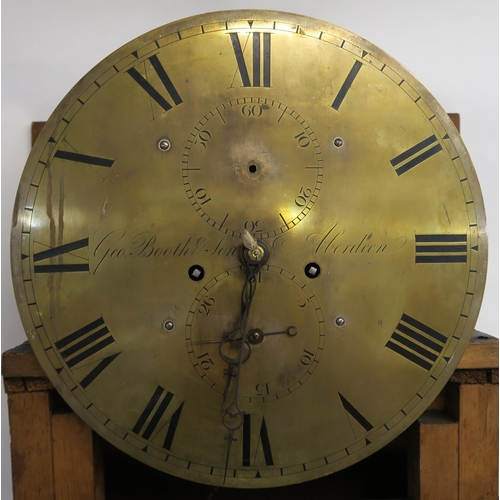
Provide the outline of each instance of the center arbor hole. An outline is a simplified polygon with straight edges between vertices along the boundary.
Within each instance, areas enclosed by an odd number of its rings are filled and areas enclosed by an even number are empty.
[[[253,164],[249,165],[248,169],[250,173],[256,173],[258,169],[257,165]]]

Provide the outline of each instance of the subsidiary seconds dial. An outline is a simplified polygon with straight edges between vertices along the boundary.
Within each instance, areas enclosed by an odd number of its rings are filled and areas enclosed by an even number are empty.
[[[238,321],[241,308],[241,295],[233,292],[242,287],[245,280],[244,265],[228,269],[216,276],[203,287],[193,302],[188,315],[186,327],[186,344],[191,361],[201,379],[221,395],[225,391],[227,364],[236,364],[242,349],[244,369],[240,390],[240,399],[253,403],[271,401],[286,396],[302,386],[312,374],[318,365],[324,348],[325,338],[325,322],[321,307],[316,297],[306,284],[290,272],[272,265],[264,265],[257,278],[257,289],[249,319],[247,341],[242,346],[240,325]],[[266,307],[270,294],[274,294],[274,313],[269,315]]]
[[[186,143],[183,158],[183,180],[186,193],[194,209],[209,225],[230,236],[241,237],[243,228],[261,238],[267,238],[281,234],[299,224],[309,213],[318,198],[323,180],[323,161],[319,142],[313,130],[297,112],[284,104],[272,99],[252,97],[245,97],[226,102],[209,111],[193,129]],[[235,186],[234,192],[227,193],[227,185]],[[230,210],[226,201],[231,197]]]

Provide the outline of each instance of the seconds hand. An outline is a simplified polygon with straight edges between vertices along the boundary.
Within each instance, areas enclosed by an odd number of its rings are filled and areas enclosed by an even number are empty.
[[[258,243],[246,230],[243,238],[242,259],[246,267],[247,277],[242,291],[243,309],[240,326],[241,334],[239,355],[236,363],[228,363],[227,378],[222,409],[222,424],[228,429],[226,455],[223,485],[226,479],[231,451],[232,444],[235,439],[233,434],[242,427],[244,420],[244,411],[240,409],[238,403],[241,372],[243,362],[247,360],[249,356],[243,357],[243,351],[247,341],[248,329],[248,322],[251,305],[255,294],[257,283],[256,277],[262,266],[267,260],[268,256],[268,252],[267,248],[263,242]],[[237,365],[237,369],[235,385],[233,397],[230,404],[226,406],[227,398],[232,378],[234,377],[234,370]]]

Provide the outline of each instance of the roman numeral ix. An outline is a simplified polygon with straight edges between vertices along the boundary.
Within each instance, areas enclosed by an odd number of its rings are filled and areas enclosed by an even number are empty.
[[[56,247],[45,250],[40,252],[34,253],[33,257],[34,263],[34,273],[41,273],[72,272],[88,272],[89,270],[88,258],[84,258],[77,255],[75,256],[76,258],[86,260],[86,263],[65,263],[35,264],[38,262],[69,254],[79,249],[88,248],[89,244],[89,238],[83,238],[83,239],[72,242]]]
[[[403,314],[400,321],[391,337],[385,347],[399,354],[408,360],[425,369],[430,370],[444,347],[447,337],[426,325],[411,317],[406,314]]]
[[[54,158],[62,159],[78,163],[80,163],[103,167],[111,168],[114,164],[114,160],[100,157],[83,154],[70,151],[61,150],[59,149],[54,153]]]

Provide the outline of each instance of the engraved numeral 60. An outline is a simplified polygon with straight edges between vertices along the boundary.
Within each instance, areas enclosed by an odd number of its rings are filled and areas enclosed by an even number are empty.
[[[254,104],[252,105],[244,104],[241,111],[243,116],[248,117],[259,117],[262,115],[263,109],[261,105],[259,104]]]
[[[295,200],[295,204],[300,207],[302,207],[306,205],[308,201],[312,194],[312,189],[308,188],[301,187],[298,195]]]

